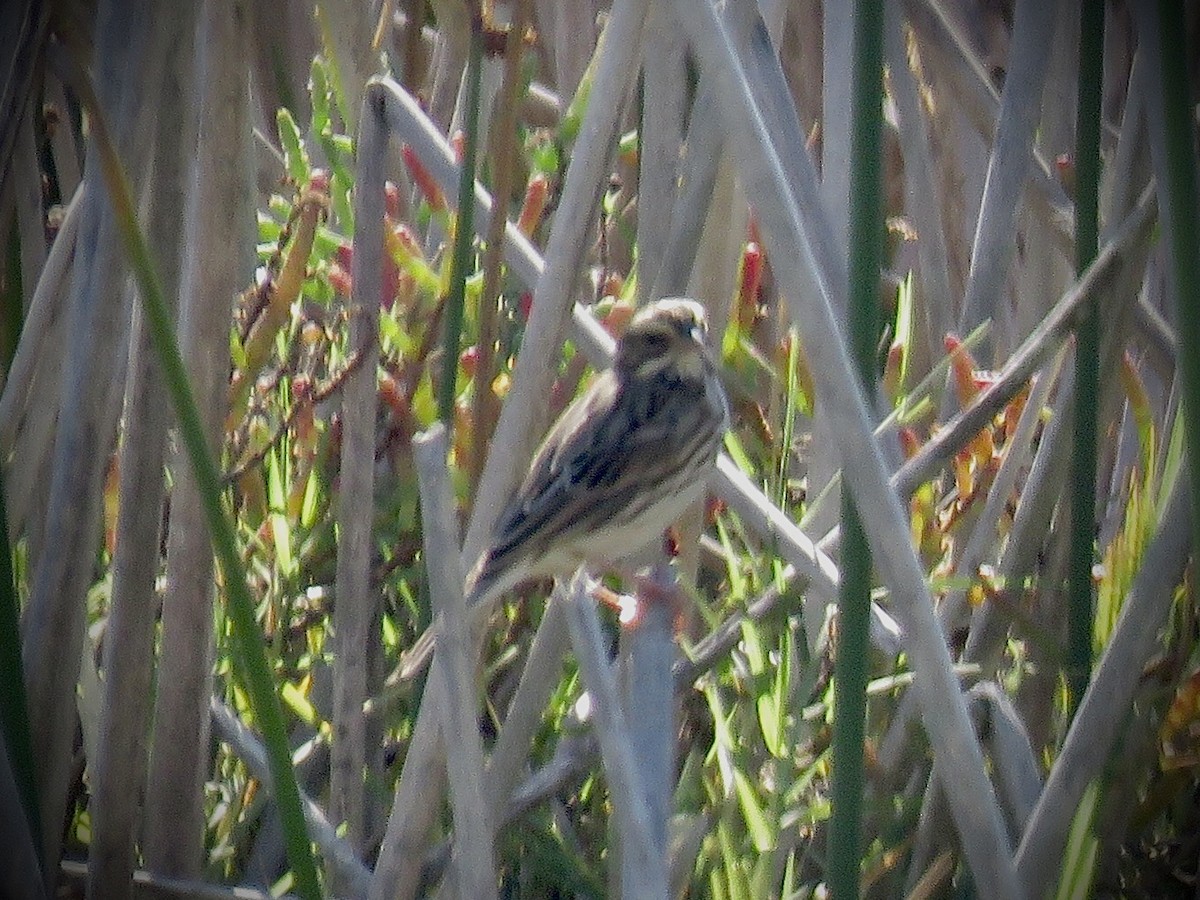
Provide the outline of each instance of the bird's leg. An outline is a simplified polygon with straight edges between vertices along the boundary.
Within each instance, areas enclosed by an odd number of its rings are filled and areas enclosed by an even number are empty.
[[[663,578],[661,567],[656,566],[647,571],[633,572],[626,567],[610,564],[603,570],[619,575],[624,583],[632,586],[632,593],[619,593],[598,582],[592,588],[593,597],[616,610],[621,627],[633,627],[639,622],[642,605],[653,603],[667,603],[672,613],[672,621],[678,626],[683,620],[686,596],[675,578]]]
[[[636,575],[633,581],[638,602],[643,606],[651,604],[666,604],[671,614],[671,619],[676,635],[682,631],[686,620],[686,611],[687,595],[680,584],[678,578],[668,572],[666,566],[656,566],[647,571]],[[635,618],[630,624],[637,623]]]
[[[591,589],[592,596],[612,609],[617,613],[619,622],[624,626],[636,621],[637,615],[637,597],[612,590],[597,579]],[[613,567],[609,567],[605,570],[621,574],[622,580],[630,580],[633,576]]]
[[[620,593],[609,588],[597,579],[591,589],[592,596],[616,611],[621,627],[633,627],[640,619],[639,604],[654,603],[667,603],[672,613],[671,618],[677,633],[682,631],[686,623],[686,606],[687,596],[680,586],[677,578],[666,574],[667,568],[660,564],[645,570],[633,570],[629,566],[590,556],[589,562],[593,571],[618,575],[623,584],[632,586],[632,593]],[[662,549],[665,558],[674,559],[679,555],[679,537],[676,526],[664,530],[662,537]]]

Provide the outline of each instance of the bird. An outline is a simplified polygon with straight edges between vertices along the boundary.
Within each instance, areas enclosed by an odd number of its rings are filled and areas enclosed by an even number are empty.
[[[526,475],[495,524],[490,539],[465,582],[468,603],[486,603],[532,577],[568,576],[585,562],[607,567],[640,551],[661,535],[695,501],[702,498],[729,420],[728,402],[707,339],[707,318],[702,304],[687,298],[666,298],[647,305],[635,315],[617,344],[613,363],[560,416],[537,451]]]
[[[560,415],[536,452],[525,477],[502,510],[479,557],[465,579],[464,594],[476,625],[486,620],[490,603],[524,582],[537,578],[570,576],[583,564],[609,569],[649,546],[694,502],[702,498],[731,417],[714,356],[707,345],[707,318],[702,304],[688,298],[665,298],[649,304],[636,313],[616,345],[612,366],[596,376],[585,391]],[[407,651],[392,679],[419,671],[432,653],[438,628],[435,622]]]

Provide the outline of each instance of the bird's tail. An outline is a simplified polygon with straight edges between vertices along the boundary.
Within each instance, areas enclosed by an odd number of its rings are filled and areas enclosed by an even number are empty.
[[[490,554],[484,553],[464,579],[464,595],[467,609],[468,623],[472,630],[482,627],[491,613],[491,601],[499,597],[512,585],[497,568],[489,564]],[[411,646],[402,652],[398,671],[401,680],[413,677],[428,665],[436,648],[438,635],[441,629],[441,618],[437,617],[417,638]]]

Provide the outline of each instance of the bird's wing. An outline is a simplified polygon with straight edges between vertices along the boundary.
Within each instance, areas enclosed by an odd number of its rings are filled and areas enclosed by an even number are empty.
[[[697,396],[697,406],[684,406],[686,421],[665,421],[680,406],[663,403],[662,391],[649,391],[621,398],[622,387],[610,371],[601,375],[589,390],[564,413],[536,455],[527,478],[500,519],[482,570],[494,575],[524,558],[543,555],[555,545],[618,519],[647,496],[678,467],[677,454],[664,448],[664,434],[696,432],[690,436],[698,447],[704,440],[703,429],[694,428],[702,398]]]
[[[507,566],[513,557],[542,553],[554,536],[560,534],[574,494],[573,485],[591,464],[588,448],[594,447],[602,435],[613,429],[614,409],[619,389],[614,377],[608,372],[601,374],[588,390],[567,409],[549,433],[536,454],[524,481],[497,522],[488,562],[497,567]]]

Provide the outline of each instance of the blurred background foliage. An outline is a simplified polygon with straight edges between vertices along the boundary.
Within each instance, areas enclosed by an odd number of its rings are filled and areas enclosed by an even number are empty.
[[[671,275],[667,257],[692,178],[707,183],[682,284],[709,306],[735,419],[725,450],[760,494],[838,562],[838,411],[821,404],[803,322],[794,318],[731,149],[700,116],[722,111],[668,3],[655,1],[639,30],[644,68],[623,103],[593,206],[564,210],[565,181],[578,147],[598,139],[584,126],[609,24],[637,4],[393,0],[380,3],[208,2],[182,13],[167,4],[15,1],[1,12],[0,239],[0,443],[7,526],[0,552],[4,816],[14,897],[126,890],[131,878],[177,896],[228,896],[227,887],[359,896],[379,855],[428,674],[412,649],[432,620],[412,438],[448,418],[452,487],[465,525],[530,317],[535,291],[500,257],[501,233],[485,218],[463,223],[459,189],[424,150],[394,134],[385,154],[384,242],[375,357],[354,332],[356,144],[367,77],[385,73],[406,90],[532,248],[545,253],[558,217],[585,215],[590,223],[567,294],[614,336]],[[1079,4],[1052,4],[1041,34],[1030,3],[912,0],[884,13],[882,196],[885,234],[869,401],[887,466],[934,457],[917,484],[898,487],[945,638],[972,709],[1022,875],[1023,836],[1071,729],[1099,755],[1062,819],[1070,837],[1025,890],[1067,896],[1194,896],[1200,867],[1200,650],[1186,511],[1172,515],[1171,497],[1185,490],[1190,357],[1175,267],[1194,221],[1198,4],[1147,14],[1119,1],[1103,5],[1100,45],[1081,40]],[[690,599],[678,625],[676,748],[669,862],[673,893],[725,898],[825,896],[832,862],[834,659],[843,636],[827,610],[834,599],[797,574],[777,535],[717,496],[672,535]],[[914,677],[885,580],[875,576],[865,690],[861,851],[850,860],[864,897],[989,895],[967,866],[909,687]],[[605,896],[613,891],[614,821],[574,657],[561,661],[495,846],[497,892],[506,897]],[[93,82],[178,339],[220,485],[210,504],[230,525],[241,567],[212,567],[209,545],[175,550],[188,464],[145,329],[104,181],[95,112],[81,78]],[[852,14],[814,0],[760,4],[839,246],[847,241]],[[344,390],[366,365],[375,407],[369,506],[368,628],[363,646],[337,645]],[[532,583],[510,597],[486,634],[479,672],[479,729],[489,750],[507,718],[551,585]],[[1112,725],[1079,706],[1089,674],[1115,642],[1130,594],[1169,596],[1143,657],[1129,655]],[[1097,385],[1076,384],[1071,364],[1085,304],[1072,305],[1084,195],[1099,212],[1099,259],[1116,258],[1095,295]],[[348,655],[364,668],[358,810],[339,807],[337,679]],[[168,648],[170,593],[190,577],[213,604],[193,658]],[[452,821],[440,790],[429,794],[432,822],[411,892],[433,892],[451,857]],[[323,833],[276,806],[263,746],[290,753],[301,795],[326,814]],[[545,423],[573,398],[594,368],[573,336],[553,359]],[[1079,89],[1095,92],[1098,165],[1079,171]],[[1087,564],[1082,619],[1067,610],[1071,542]],[[154,781],[158,755],[196,757],[191,782]],[[1096,413],[1095,446],[1072,446],[1069,421],[1082,403]],[[191,718],[163,704],[163,685],[198,680]],[[241,639],[229,584],[246,584],[255,626]],[[1192,193],[1162,199],[1177,160],[1192,168]],[[120,596],[141,577],[139,623],[116,616]],[[303,871],[310,838],[325,865],[320,885]],[[1086,493],[1095,505],[1081,530],[1070,505]],[[1172,94],[1162,73],[1175,58],[1185,75]],[[1093,481],[1067,480],[1092,452]],[[122,541],[138,541],[142,563],[123,561]],[[260,659],[277,701],[254,687]],[[470,128],[471,66],[482,82]],[[615,651],[622,627],[602,611]],[[110,649],[125,634],[145,651]],[[116,734],[117,761],[97,763]],[[958,414],[987,407],[970,429]]]

